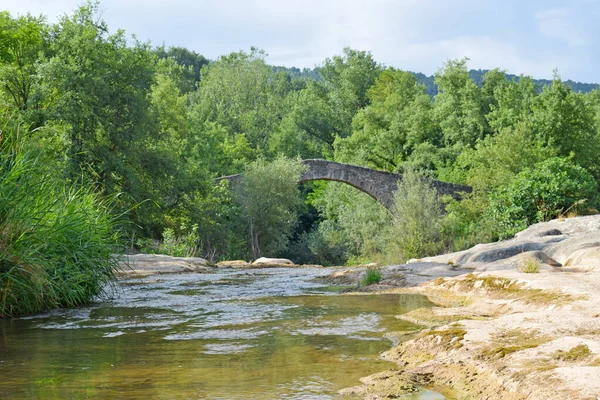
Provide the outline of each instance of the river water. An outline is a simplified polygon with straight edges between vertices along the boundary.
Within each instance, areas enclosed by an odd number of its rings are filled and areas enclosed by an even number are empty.
[[[113,299],[75,310],[58,310],[50,313],[9,321],[0,319],[0,399],[334,399],[339,389],[359,384],[360,377],[392,368],[396,365],[378,359],[379,353],[391,348],[391,342],[383,337],[387,331],[418,330],[417,326],[398,320],[395,316],[417,308],[432,306],[426,298],[416,295],[338,295],[337,290],[312,281],[316,277],[329,274],[332,270],[315,268],[279,269],[223,270],[213,274],[180,274],[127,279],[119,282]],[[406,399],[444,399],[441,395],[423,390]]]

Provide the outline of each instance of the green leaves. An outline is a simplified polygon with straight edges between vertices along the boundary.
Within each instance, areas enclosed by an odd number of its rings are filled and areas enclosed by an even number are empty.
[[[432,119],[432,103],[423,86],[419,85],[411,73],[393,69],[389,69],[382,72],[368,92],[371,104],[357,112],[353,120],[353,134],[347,138],[337,137],[335,144],[335,158],[339,161],[357,164],[388,171],[401,171],[404,163],[410,160],[415,149],[425,143],[435,145],[440,143],[440,133]]]
[[[539,163],[525,170],[517,175],[505,186],[498,189],[490,194],[490,205],[487,212],[497,224],[498,233],[501,238],[510,236],[532,223],[546,221],[569,211],[575,212],[583,210],[594,205],[597,189],[597,185],[591,174],[581,167],[573,164],[571,160],[567,158],[554,157]]]
[[[242,206],[242,211],[248,225],[248,232],[252,257],[256,259],[262,255],[274,256],[286,248],[293,228],[297,221],[297,211],[302,202],[298,188],[297,183],[306,168],[299,159],[294,160],[281,157],[268,164],[264,159],[259,159],[248,166],[237,190],[237,198]]]

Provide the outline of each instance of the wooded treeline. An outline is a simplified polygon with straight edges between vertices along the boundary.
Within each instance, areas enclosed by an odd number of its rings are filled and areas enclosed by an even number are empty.
[[[555,75],[554,81],[542,86],[528,76],[507,79],[505,72],[491,69],[474,81],[465,60],[448,60],[435,75],[436,95],[411,72],[381,65],[367,52],[348,49],[323,61],[314,71],[268,66],[262,50],[239,51],[211,61],[189,49],[156,47],[127,36],[123,30],[112,34],[99,16],[97,4],[89,3],[51,25],[43,17],[0,15],[0,104],[3,119],[20,127],[24,145],[35,146],[52,163],[55,176],[72,185],[93,185],[99,197],[112,200],[113,210],[128,222],[120,226],[129,246],[139,249],[208,257],[212,260],[250,258],[258,254],[289,257],[297,262],[335,264],[371,260],[399,260],[509,236],[525,225],[569,212],[580,213],[594,209],[600,170],[600,89],[581,94]],[[424,177],[473,186],[475,192],[460,203],[447,200],[440,214],[434,201],[415,201],[414,206],[431,204],[424,213],[391,215],[370,197],[342,184],[320,182],[301,186],[301,202],[275,195],[281,191],[293,197],[295,189],[267,182],[272,177],[292,179],[301,170],[297,159],[322,158],[394,172],[408,173],[417,188]],[[237,190],[215,184],[214,177],[242,172],[262,171],[264,179],[253,177],[256,185]],[[412,218],[431,218],[438,233],[426,233],[420,243],[408,243],[405,232],[421,229],[409,223]],[[419,194],[405,188],[400,197],[406,203],[427,197],[426,185]],[[257,206],[254,202],[276,199],[281,203]]]

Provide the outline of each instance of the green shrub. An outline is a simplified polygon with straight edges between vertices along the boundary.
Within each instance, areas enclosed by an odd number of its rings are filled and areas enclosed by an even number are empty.
[[[15,121],[6,121],[0,132],[0,317],[11,317],[39,312],[56,307],[73,307],[90,301],[95,297],[102,294],[112,280],[118,264],[113,255],[118,238],[115,219],[110,201],[100,199],[91,186],[79,186],[66,183],[44,154],[28,145],[25,137],[29,134],[23,131]]]
[[[198,229],[198,225],[193,225],[190,230],[186,230],[185,225],[180,227],[181,233],[177,234],[173,228],[166,228],[162,234],[162,241],[140,238],[136,243],[142,252],[154,254],[164,254],[176,257],[192,257],[197,255],[199,239]]]
[[[556,217],[568,210],[575,212],[581,211],[584,207],[593,204],[597,189],[597,185],[591,174],[584,169],[572,163],[571,159],[555,157],[539,163],[515,176],[507,185],[491,193],[488,214],[495,223],[499,238],[508,237],[521,230],[533,223],[545,221]]]
[[[302,201],[298,187],[298,180],[306,169],[301,160],[280,157],[270,163],[260,159],[247,166],[242,179],[237,188],[237,199],[242,207],[242,212],[248,227],[248,235],[251,256],[256,259],[262,255],[276,256],[287,247],[293,228],[297,222],[297,211]]]
[[[493,221],[485,215],[485,211],[488,206],[488,200],[487,196],[480,193],[473,193],[465,196],[461,201],[448,198],[445,206],[447,214],[444,219],[442,227],[442,232],[446,246],[448,251],[459,251],[472,247],[476,244],[490,242],[495,240],[494,234],[495,230]]]
[[[320,264],[325,265],[344,265],[347,259],[347,247],[344,233],[340,227],[332,220],[325,220],[320,223],[318,228],[308,233],[307,238],[308,246],[310,250],[314,255]]]
[[[367,261],[379,260],[388,249],[391,238],[391,231],[392,220],[390,212],[380,203],[367,194],[341,182],[328,182],[311,195],[309,199],[324,219],[320,224],[318,230],[323,241],[319,248],[315,242],[311,246],[311,250],[318,252],[321,258],[332,260],[328,263],[343,264],[361,263]],[[333,251],[332,258],[325,253]]]
[[[365,275],[365,276],[362,281],[362,286],[366,286],[379,283],[381,281],[382,277],[381,272],[376,268],[367,268]]]

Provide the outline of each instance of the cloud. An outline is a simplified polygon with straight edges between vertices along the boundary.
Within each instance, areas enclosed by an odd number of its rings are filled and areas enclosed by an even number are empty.
[[[568,8],[553,8],[538,11],[535,15],[538,31],[547,37],[564,42],[571,46],[584,46],[589,43],[586,38],[577,26],[571,21]]]
[[[42,14],[46,16],[51,20],[55,20],[59,16],[69,13],[76,9],[81,2],[81,0],[21,0],[17,1],[11,0],[0,0],[0,9],[7,10],[14,16],[18,15],[24,15],[29,12],[33,15],[38,15]]]
[[[407,53],[409,57],[416,58],[420,56],[425,61],[432,58],[458,59],[464,57],[469,57],[469,68],[480,69],[498,68],[517,74],[525,74],[540,77],[551,77],[554,68],[566,65],[566,61],[560,57],[541,58],[536,55],[524,55],[517,45],[508,43],[486,36],[477,37],[469,36],[459,36],[454,38],[409,46]]]
[[[328,57],[341,53],[344,47],[371,51],[376,60],[390,66],[432,74],[448,59],[470,57],[469,67],[486,69],[498,67],[517,74],[522,73],[539,77],[551,77],[553,69],[558,67],[565,78],[584,80],[600,80],[594,66],[599,58],[592,50],[597,32],[595,15],[600,9],[593,1],[585,5],[585,13],[579,7],[547,8],[543,0],[522,1],[507,0],[502,4],[477,0],[306,0],[302,1],[260,0],[225,0],[217,1],[177,0],[102,0],[100,10],[110,29],[124,28],[128,34],[136,34],[141,41],[151,40],[154,45],[183,46],[211,58],[254,46],[267,50],[271,64],[310,67],[320,64]],[[15,13],[47,14],[50,21],[55,21],[57,16],[74,11],[83,0],[0,0],[0,7]]]

